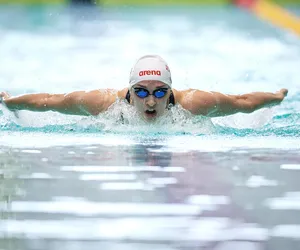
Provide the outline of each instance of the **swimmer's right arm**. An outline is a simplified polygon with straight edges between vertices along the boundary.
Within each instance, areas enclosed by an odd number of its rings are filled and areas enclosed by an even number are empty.
[[[115,96],[109,92],[102,92],[98,90],[97,90],[87,92],[83,91],[78,91],[67,94],[50,94],[46,93],[32,94],[26,94],[21,96],[15,97],[11,97],[5,92],[0,93],[0,97],[2,97],[3,101],[7,108],[13,111],[18,110],[41,111],[54,111],[66,114],[77,115],[96,115],[106,110],[115,100]]]

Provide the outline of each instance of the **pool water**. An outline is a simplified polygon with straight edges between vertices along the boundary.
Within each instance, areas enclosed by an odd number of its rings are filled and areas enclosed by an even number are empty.
[[[300,94],[299,89],[300,41],[298,37],[260,21],[247,12],[232,7],[162,8],[77,9],[57,7],[0,7],[0,87],[13,95],[42,92],[63,93],[78,90],[106,88],[123,88],[127,83],[131,66],[137,58],[145,54],[160,54],[170,63],[175,89],[195,88],[237,94],[255,91],[276,91],[282,88],[289,88],[289,95],[280,106],[249,113],[217,118],[193,117],[179,107],[175,107],[155,124],[147,125],[137,119],[133,110],[122,102],[97,117],[68,116],[51,112],[42,113],[22,111],[15,114],[0,106],[0,249],[29,249],[181,249],[299,249],[300,237],[300,186],[299,182],[300,172]],[[120,123],[119,112],[124,113],[125,122]]]

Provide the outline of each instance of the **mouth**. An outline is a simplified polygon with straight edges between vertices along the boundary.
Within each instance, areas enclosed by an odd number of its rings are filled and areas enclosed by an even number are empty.
[[[156,110],[147,110],[145,111],[146,117],[151,118],[155,117],[157,114]]]

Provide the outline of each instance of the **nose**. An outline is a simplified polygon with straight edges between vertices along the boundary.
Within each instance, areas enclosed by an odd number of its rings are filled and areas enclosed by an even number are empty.
[[[154,97],[152,95],[147,98],[146,99],[146,105],[150,107],[154,107],[156,105],[156,101]]]

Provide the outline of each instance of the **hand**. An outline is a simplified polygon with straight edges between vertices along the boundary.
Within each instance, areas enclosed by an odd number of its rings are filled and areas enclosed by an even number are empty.
[[[288,92],[288,90],[284,88],[280,90],[275,94],[279,95],[279,96],[282,100],[287,96]]]
[[[5,101],[6,100],[10,98],[10,95],[8,93],[4,92],[0,92],[0,104],[2,104],[7,108]],[[17,118],[19,118],[19,114],[18,111],[13,111],[14,116]],[[10,111],[12,111],[11,108]]]
[[[10,95],[8,93],[4,92],[0,92],[0,103],[2,103],[7,99],[9,99]]]

